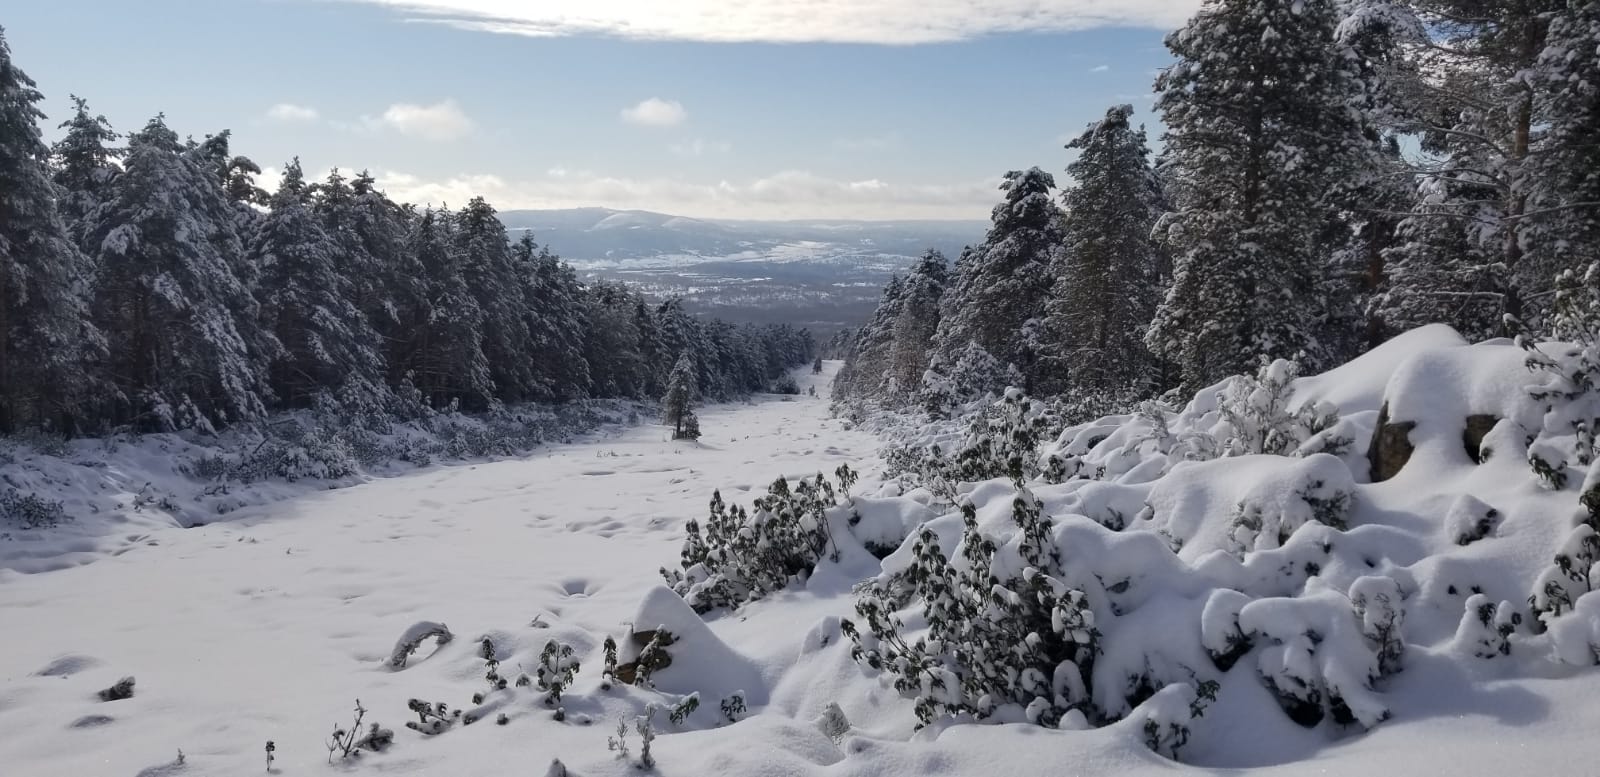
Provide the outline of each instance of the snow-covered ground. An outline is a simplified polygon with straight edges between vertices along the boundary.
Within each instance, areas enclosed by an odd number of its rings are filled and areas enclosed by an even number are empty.
[[[261,774],[268,739],[276,744],[274,774],[344,773],[468,776],[544,775],[555,757],[582,777],[638,774],[639,737],[629,736],[630,761],[606,748],[618,720],[699,691],[701,706],[679,725],[656,713],[656,774],[692,776],[1118,775],[1212,773],[1159,758],[1143,745],[1136,718],[1095,731],[1055,731],[1027,724],[935,726],[916,734],[912,705],[851,659],[837,619],[852,615],[851,583],[877,573],[850,556],[790,592],[700,621],[660,584],[659,566],[675,567],[686,518],[703,519],[712,490],[745,505],[775,478],[831,473],[841,462],[870,473],[881,440],[829,417],[826,399],[801,395],[704,409],[700,443],[672,443],[659,425],[632,427],[516,460],[443,468],[240,510],[209,526],[141,531],[139,540],[81,565],[34,574],[0,573],[0,774],[25,777]],[[1394,717],[1366,734],[1302,729],[1285,719],[1249,666],[1231,672],[1191,751],[1199,762],[1276,774],[1591,774],[1600,768],[1600,673],[1534,657],[1511,662],[1462,660],[1445,639],[1409,646],[1406,668],[1382,689]],[[505,677],[532,674],[549,640],[573,646],[583,667],[564,699],[567,721],[557,723],[532,687],[489,693],[479,722],[430,737],[404,727],[412,697],[465,710],[486,686],[480,642],[491,640]],[[602,642],[611,635],[629,656],[628,633],[660,625],[679,635],[673,665],[658,672],[655,689],[601,685]],[[347,725],[357,697],[372,721],[396,732],[392,747],[329,767],[325,742],[334,724]],[[1362,486],[1364,522],[1375,522],[1444,487],[1413,472],[1384,485]],[[1450,465],[1451,488],[1474,488],[1501,498],[1527,491],[1519,461],[1473,474],[1459,461]],[[1361,527],[1351,535],[1389,541],[1384,568],[1417,561],[1414,537],[1446,530],[1396,518],[1396,529]],[[427,642],[400,670],[388,666],[395,639],[420,620],[446,623],[456,638],[442,647]],[[1373,402],[1382,395],[1341,396],[1375,382],[1368,376],[1304,383],[1305,394],[1337,402]],[[896,509],[907,522],[925,518],[911,499],[861,502],[874,519]],[[815,723],[837,703],[853,726],[835,741]],[[128,674],[138,679],[131,699],[102,703],[95,694]],[[750,713],[728,725],[717,706],[738,691]],[[1524,509],[1496,530],[1509,538],[1538,528]],[[1451,631],[1449,614],[1415,614],[1429,636]],[[834,364],[818,379],[801,370],[801,385],[826,396]],[[1220,472],[1255,459],[1189,465],[1178,473]],[[1493,546],[1541,554],[1551,542],[1524,539]],[[1565,536],[1568,515],[1551,515],[1553,537]],[[1039,489],[1047,503],[1067,497],[1067,489]],[[1177,506],[1160,519],[1185,532]],[[1547,560],[1529,557],[1506,568],[1539,567]],[[1516,586],[1483,580],[1493,594]],[[985,483],[997,503],[1009,497]]]

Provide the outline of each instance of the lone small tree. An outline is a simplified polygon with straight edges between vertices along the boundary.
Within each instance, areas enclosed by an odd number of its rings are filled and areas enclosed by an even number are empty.
[[[820,355],[815,358],[812,368],[812,374],[821,374],[823,370],[823,360]]]
[[[690,356],[686,353],[680,356],[669,376],[667,389],[663,399],[664,423],[671,424],[674,429],[673,439],[696,439],[700,436],[698,420],[692,411],[692,404],[696,391],[695,366]]]

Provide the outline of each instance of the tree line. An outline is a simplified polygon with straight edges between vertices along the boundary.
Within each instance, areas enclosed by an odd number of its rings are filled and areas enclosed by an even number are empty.
[[[965,250],[952,267],[935,251],[886,287],[875,316],[853,335],[835,397],[936,411],[1010,384],[1038,393],[1144,398],[1175,388],[1193,392],[1229,375],[1252,372],[1260,357],[1295,359],[1311,372],[1340,364],[1402,331],[1435,321],[1452,325],[1471,339],[1527,334],[1560,336],[1555,307],[1560,288],[1600,278],[1588,270],[1600,257],[1600,3],[1588,0],[1211,0],[1165,42],[1176,61],[1155,79],[1156,109],[1165,128],[1161,153],[1153,154],[1130,106],[1115,106],[1066,147],[1078,153],[1067,169],[1073,183],[1057,198],[1054,177],[1039,168],[1007,173],[985,242]]]
[[[137,430],[212,429],[331,399],[350,408],[379,411],[425,403],[477,412],[495,403],[554,402],[591,397],[660,398],[676,364],[691,371],[697,398],[723,399],[762,389],[788,368],[809,362],[816,347],[809,332],[784,325],[742,326],[691,315],[676,298],[657,305],[619,283],[581,282],[572,269],[526,233],[513,240],[489,203],[478,197],[457,210],[396,204],[365,173],[307,181],[297,159],[289,162],[275,193],[257,187],[258,165],[232,152],[228,132],[182,141],[160,114],[125,139],[78,97],[60,142],[47,146],[40,128],[42,94],[12,59],[0,29],[0,433],[42,427],[69,434],[124,428]]]

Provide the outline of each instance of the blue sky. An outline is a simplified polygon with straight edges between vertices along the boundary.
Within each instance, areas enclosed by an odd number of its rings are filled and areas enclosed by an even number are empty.
[[[1152,74],[1168,61],[1160,40],[1198,0],[474,0],[57,0],[10,7],[3,22],[17,63],[41,84],[52,126],[66,115],[69,93],[85,97],[120,130],[136,129],[159,110],[181,134],[234,131],[235,150],[272,169],[296,154],[313,175],[338,167],[371,170],[393,197],[409,201],[458,203],[481,193],[502,209],[596,205],[728,218],[985,218],[1003,171],[1035,165],[1059,172],[1068,161],[1062,143],[1114,103],[1132,103],[1148,123]]]

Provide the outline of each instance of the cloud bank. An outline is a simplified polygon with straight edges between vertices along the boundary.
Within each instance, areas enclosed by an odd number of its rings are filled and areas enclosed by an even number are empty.
[[[1135,27],[1168,29],[1177,27],[1200,6],[1200,0],[745,0],[733,4],[724,0],[380,0],[346,0],[390,7],[412,20],[446,24],[466,29],[540,37],[597,36],[650,40],[794,43],[818,42],[905,45],[956,41],[1014,32],[1062,32],[1108,27]]]
[[[501,210],[593,206],[643,209],[695,217],[763,219],[984,219],[1000,197],[998,179],[950,183],[908,183],[872,179],[848,182],[794,169],[747,181],[696,182],[669,178],[632,178],[556,168],[542,176],[515,180],[491,174],[430,178],[393,170],[374,172],[378,185],[396,201],[419,204],[460,206],[480,194]]]

